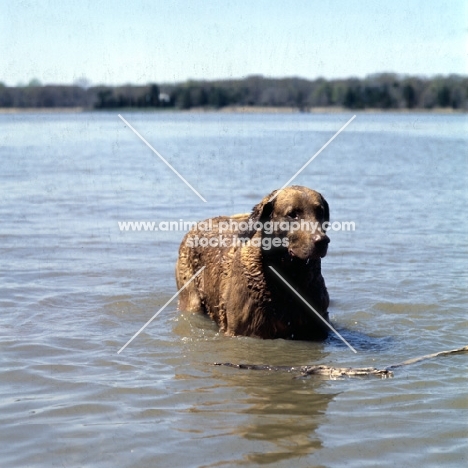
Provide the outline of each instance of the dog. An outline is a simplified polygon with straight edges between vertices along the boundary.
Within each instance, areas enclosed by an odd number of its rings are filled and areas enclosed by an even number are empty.
[[[179,295],[179,310],[206,314],[217,323],[221,332],[229,336],[248,336],[266,339],[323,340],[328,336],[328,315],[329,297],[321,269],[321,260],[326,254],[330,240],[323,225],[330,219],[329,205],[320,193],[302,186],[291,186],[270,193],[248,213],[209,219],[193,227],[185,236],[180,246],[176,269],[176,281],[178,289],[184,288]],[[305,304],[298,294],[320,314],[322,320]],[[293,292],[285,281],[298,293]],[[203,271],[196,275],[203,266]],[[186,284],[195,275],[194,279]]]

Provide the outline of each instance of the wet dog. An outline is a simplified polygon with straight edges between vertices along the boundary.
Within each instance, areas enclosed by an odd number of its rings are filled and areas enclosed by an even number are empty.
[[[203,271],[180,292],[178,309],[206,314],[214,320],[225,334],[251,336],[263,338],[279,338],[305,340],[321,340],[328,336],[328,327],[290,288],[285,281],[328,322],[329,297],[321,271],[321,260],[327,253],[329,239],[323,225],[329,221],[329,207],[323,196],[317,192],[302,186],[292,186],[271,193],[255,206],[251,213],[213,218],[200,223],[188,232],[181,243],[176,269],[176,281],[179,289],[204,266]]]

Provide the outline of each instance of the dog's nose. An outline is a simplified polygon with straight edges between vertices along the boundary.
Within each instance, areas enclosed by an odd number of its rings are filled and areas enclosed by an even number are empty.
[[[326,247],[330,242],[330,240],[328,236],[326,235],[322,236],[318,236],[314,239],[314,243],[316,247]]]
[[[328,245],[330,241],[329,237],[325,235],[323,235],[318,238],[314,243],[314,249],[316,254],[322,258],[326,255],[328,249]]]

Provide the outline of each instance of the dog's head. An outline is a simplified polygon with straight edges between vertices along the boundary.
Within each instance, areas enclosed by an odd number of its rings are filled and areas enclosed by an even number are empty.
[[[322,258],[326,255],[330,240],[326,233],[324,223],[329,222],[330,215],[328,203],[320,193],[302,186],[291,186],[280,190],[275,190],[254,207],[249,219],[250,230],[246,233],[248,237],[253,237],[257,231],[262,230],[262,238],[271,240],[271,247],[272,251],[281,251],[293,258],[305,261]],[[262,242],[263,250],[269,250],[264,247],[269,244]]]

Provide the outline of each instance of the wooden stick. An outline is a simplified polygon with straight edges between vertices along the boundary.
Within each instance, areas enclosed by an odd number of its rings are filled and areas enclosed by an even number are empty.
[[[367,376],[374,375],[384,378],[393,376],[392,369],[408,365],[425,360],[444,355],[448,355],[468,352],[468,346],[440,352],[414,358],[395,364],[388,366],[383,369],[379,369],[371,367],[361,368],[340,368],[323,365],[299,366],[281,366],[261,365],[222,363],[214,363],[214,365],[221,366],[225,366],[242,369],[270,371],[280,371],[293,373],[298,372],[300,376],[317,375],[325,375],[331,378],[348,376],[352,377],[357,376]]]
[[[464,353],[468,352],[468,346],[463,347],[451,350],[443,351],[415,358],[410,359],[402,362],[401,363],[388,366],[386,369],[392,369],[400,367],[418,362],[424,360],[429,359],[440,356],[460,353]]]

